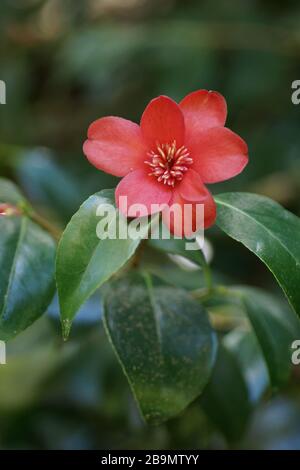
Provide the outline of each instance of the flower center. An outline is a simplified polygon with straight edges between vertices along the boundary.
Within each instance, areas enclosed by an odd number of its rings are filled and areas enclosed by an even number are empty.
[[[184,173],[188,171],[188,167],[193,163],[193,159],[190,156],[189,150],[184,146],[177,148],[175,139],[172,144],[161,144],[157,143],[156,150],[152,150],[146,154],[150,159],[145,161],[145,164],[149,165],[151,169],[149,176],[153,176],[157,178],[158,182],[174,187],[176,182],[183,180]]]

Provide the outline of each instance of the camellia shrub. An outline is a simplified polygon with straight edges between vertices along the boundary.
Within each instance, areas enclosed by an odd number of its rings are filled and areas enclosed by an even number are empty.
[[[59,233],[52,221],[46,220],[36,211],[12,182],[0,179],[0,260],[1,272],[0,295],[0,340],[7,341],[19,334],[45,313],[57,289],[59,300],[63,336],[66,341],[71,331],[72,322],[80,308],[95,292],[100,290],[105,331],[129,383],[142,415],[147,422],[156,424],[168,420],[186,408],[201,393],[203,408],[215,423],[221,421],[220,405],[224,400],[224,390],[231,390],[233,403],[237,403],[240,420],[246,418],[253,404],[268,390],[276,390],[285,384],[291,374],[293,341],[300,338],[300,225],[300,220],[271,199],[251,193],[233,192],[212,196],[206,185],[224,181],[239,174],[248,163],[248,148],[243,139],[225,127],[227,109],[225,100],[219,93],[200,90],[185,97],[179,105],[169,98],[162,96],[151,101],[142,115],[140,126],[120,117],[103,117],[91,124],[83,150],[90,163],[100,170],[122,178],[115,189],[102,190],[88,198],[70,220],[63,233]],[[200,234],[214,224],[257,256],[271,271],[289,302],[280,301],[270,293],[251,286],[239,285],[232,286],[214,276]],[[269,377],[254,392],[255,364],[264,362]],[[184,269],[188,259],[193,271]],[[232,433],[239,433],[239,423]]]

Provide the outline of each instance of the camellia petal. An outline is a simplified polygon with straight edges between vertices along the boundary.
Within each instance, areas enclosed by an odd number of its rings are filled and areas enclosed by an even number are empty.
[[[141,119],[141,128],[143,136],[145,140],[151,149],[156,148],[157,143],[162,144],[171,143],[175,141],[179,148],[184,142],[185,127],[183,114],[177,103],[171,99],[165,96],[161,96],[154,99],[149,103],[144,112]]]
[[[116,203],[119,209],[125,216],[134,217],[139,217],[149,215],[153,213],[160,212],[162,209],[161,205],[167,204],[172,196],[172,191],[165,185],[157,182],[157,180],[148,176],[146,172],[142,170],[138,170],[130,173],[121,180],[116,189]]]
[[[190,201],[198,201],[206,198],[208,191],[202,181],[200,176],[197,172],[190,168],[184,176],[183,180],[179,184],[176,189],[183,198]]]
[[[191,93],[182,100],[179,105],[183,112],[185,121],[186,133],[188,139],[201,130],[216,127],[224,126],[227,115],[227,105],[223,96],[216,91],[199,90]]]
[[[219,127],[205,130],[192,137],[187,144],[193,159],[193,169],[199,173],[201,178],[204,183],[215,183],[223,181],[233,177],[240,173],[248,163],[248,147],[244,140],[232,131],[226,128]]]
[[[118,176],[123,176],[132,171],[144,167],[144,161],[146,156],[147,150],[144,144],[140,127],[136,124],[128,120],[122,118],[110,116],[99,119],[91,124],[88,131],[88,140],[84,142],[83,150],[89,161],[97,168],[111,174]]]
[[[198,201],[190,201],[182,197],[179,192],[175,191],[168,207],[165,208],[162,212],[162,219],[164,223],[173,234],[180,237],[190,237],[194,235],[202,228],[206,229],[215,223],[216,215],[216,206],[213,198],[208,189],[204,198]]]

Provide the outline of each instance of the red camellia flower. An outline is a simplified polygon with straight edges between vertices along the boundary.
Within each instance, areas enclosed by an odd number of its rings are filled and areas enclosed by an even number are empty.
[[[224,126],[227,113],[226,100],[218,93],[213,91],[199,90],[188,95],[178,104],[165,95],[152,100],[145,109],[141,119],[140,125],[119,117],[104,117],[93,122],[88,129],[88,139],[84,144],[83,150],[89,161],[97,168],[118,177],[123,177],[116,189],[116,204],[126,216],[131,216],[130,207],[135,204],[144,204],[147,213],[138,215],[150,215],[153,211],[152,204],[165,205],[161,217],[168,225],[171,232],[177,235],[182,235],[182,224],[177,225],[168,213],[168,208],[176,203],[182,206],[192,204],[191,214],[193,231],[197,231],[197,204],[204,204],[204,228],[211,226],[216,219],[216,207],[212,196],[205,185],[224,181],[240,173],[248,162],[248,145],[236,134]],[[127,210],[119,202],[122,195],[127,197]]]

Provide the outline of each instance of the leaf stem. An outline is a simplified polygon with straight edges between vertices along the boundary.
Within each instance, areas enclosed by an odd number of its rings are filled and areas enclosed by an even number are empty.
[[[152,280],[151,274],[148,272],[143,270],[142,272],[141,270],[141,274],[144,279],[146,286],[149,292],[152,292],[153,285]]]
[[[213,295],[221,295],[224,297],[235,297],[241,300],[242,294],[232,289],[226,288],[228,287],[221,285],[217,285],[219,286],[213,286],[200,289],[196,290],[193,291],[192,294],[195,299],[202,300],[206,300],[210,299]]]
[[[59,228],[55,226],[51,223],[48,220],[37,213],[33,211],[30,211],[28,215],[35,222],[43,228],[58,242],[61,238],[62,232]]]
[[[246,318],[242,318],[235,316],[224,315],[216,313],[209,312],[209,315],[213,328],[219,331],[224,332],[231,330],[237,327],[243,328],[247,328],[247,323],[245,319]]]

